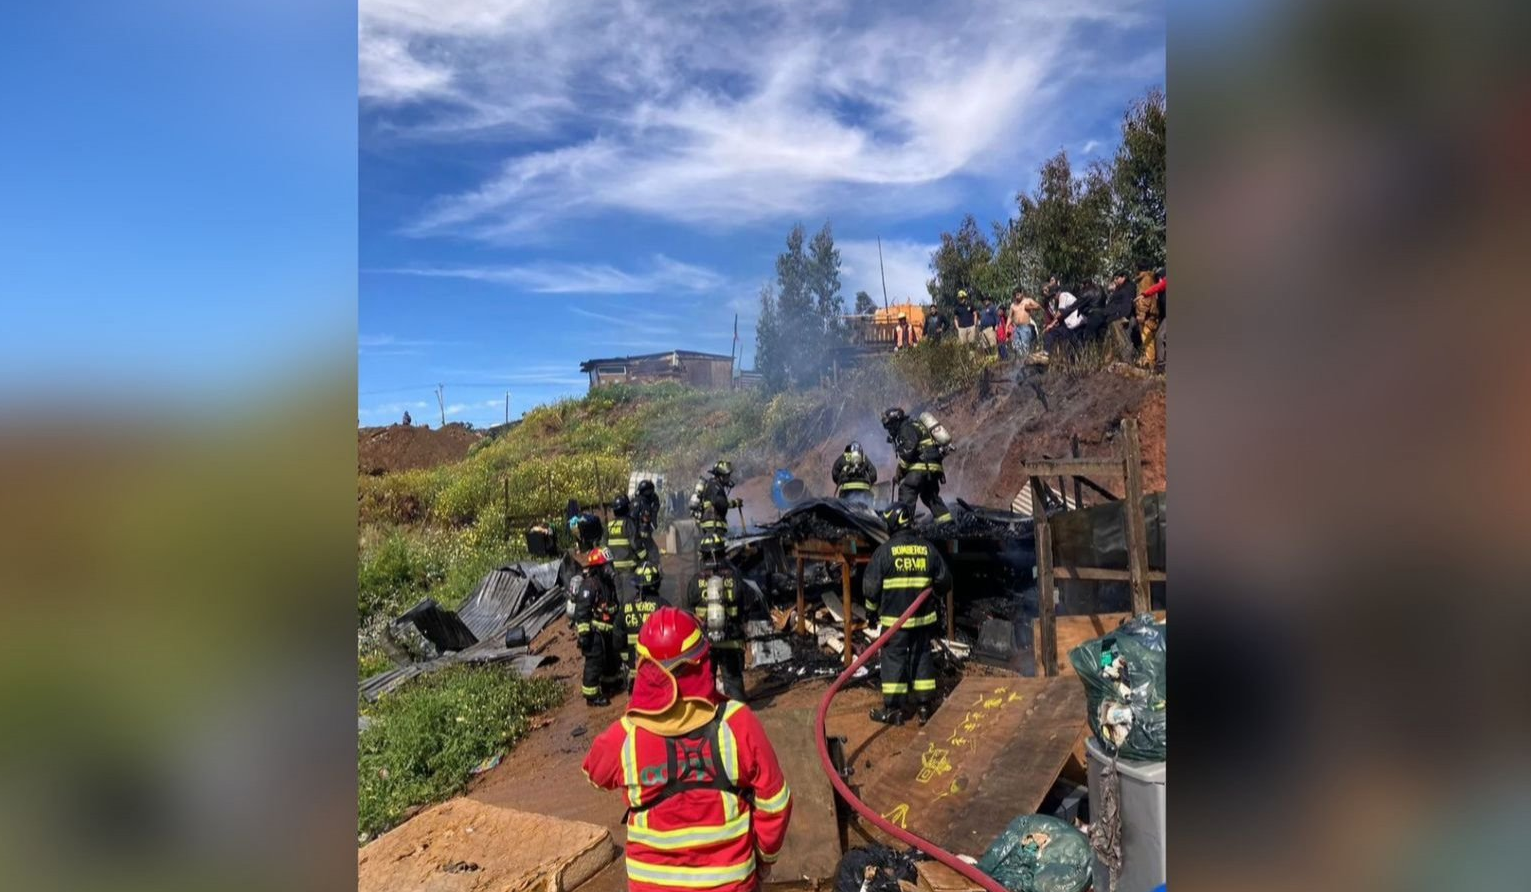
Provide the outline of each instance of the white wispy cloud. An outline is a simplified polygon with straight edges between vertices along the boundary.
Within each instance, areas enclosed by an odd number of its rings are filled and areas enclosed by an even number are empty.
[[[454,278],[508,285],[527,291],[544,294],[597,295],[647,294],[678,291],[703,292],[723,287],[728,281],[724,275],[708,268],[675,260],[663,255],[655,255],[645,269],[625,270],[603,263],[540,262],[516,265],[394,268],[373,271],[416,276]]]
[[[949,201],[954,177],[1008,168],[1028,141],[1046,142],[1047,125],[1066,109],[1066,87],[1074,80],[1137,76],[1106,57],[1101,31],[1121,33],[1163,16],[1158,0],[1052,0],[1026,4],[985,0],[931,14],[928,4],[737,0],[683,3],[636,0],[360,0],[362,91],[367,122],[405,138],[497,140],[505,146],[502,164],[473,188],[438,196],[405,231],[417,235],[462,235],[490,241],[523,241],[554,223],[618,210],[696,225],[738,226],[877,201],[881,209],[925,209]],[[624,288],[614,271],[600,271],[587,288]],[[1077,38],[1086,25],[1093,39]]]
[[[904,240],[884,240],[881,245],[882,265],[886,272],[887,297],[892,303],[909,299],[919,302],[930,300],[926,282],[930,277],[929,260],[937,245]],[[836,242],[842,257],[842,290],[848,308],[853,306],[854,296],[858,290],[864,290],[880,305],[883,299],[882,278],[879,272],[878,243],[874,240],[848,240]]]
[[[1093,153],[1101,146],[1101,141],[1094,139],[1090,139],[1085,142],[1081,149],[1081,153],[1085,155],[1089,155]]]

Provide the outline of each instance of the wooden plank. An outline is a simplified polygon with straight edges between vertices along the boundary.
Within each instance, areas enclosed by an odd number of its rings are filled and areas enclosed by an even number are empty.
[[[1042,660],[1043,674],[1049,676],[1057,675],[1057,653],[1054,620],[1056,611],[1054,574],[1053,570],[1051,532],[1042,504],[1040,479],[1032,476],[1034,530],[1036,554],[1036,567],[1039,589],[1039,613],[1041,625],[1041,635],[1034,639],[1034,648]]]
[[[843,661],[845,666],[850,666],[854,659],[853,630],[854,619],[852,589],[852,574],[851,561],[847,559],[842,559],[842,584],[844,627],[844,639],[847,645],[843,653]]]
[[[1133,613],[1141,613],[1150,609],[1150,593],[1148,581],[1145,576],[1148,566],[1146,533],[1143,512],[1143,498],[1140,443],[1137,419],[1128,418],[1122,421],[1125,435],[1126,505],[1126,523],[1128,538],[1130,581]]]
[[[1065,567],[1053,567],[1054,579],[1065,580],[1113,581],[1132,581],[1131,571],[1102,568],[1080,567]],[[1165,582],[1167,578],[1165,571],[1149,570],[1144,573],[1144,578],[1151,582]]]
[[[772,882],[832,878],[841,853],[835,794],[820,764],[813,732],[815,708],[807,707],[795,709],[767,708],[756,713],[776,753],[783,773],[792,792],[793,806],[791,829],[773,871]]]
[[[472,892],[483,889],[534,889],[561,892],[578,887],[616,858],[619,850],[605,827],[504,808],[458,797],[424,811],[410,820],[358,850],[358,892]],[[506,845],[505,840],[516,840],[516,845]]]
[[[1074,648],[1085,642],[1102,636],[1115,629],[1134,614],[1123,612],[1082,615],[1058,616],[1055,620],[1057,646],[1061,654],[1066,654]],[[1060,675],[1071,676],[1075,674],[1071,665],[1067,659],[1062,659]],[[1040,634],[1039,620],[1032,620],[1033,640]],[[1154,611],[1153,616],[1160,621],[1166,621],[1166,611]],[[1037,673],[1042,673],[1040,651],[1036,655]]]
[[[910,744],[895,755],[873,766],[874,775],[858,795],[880,814],[954,852],[979,856],[1015,816],[1036,812],[1087,728],[1085,691],[1075,678],[1005,678],[972,676],[964,679]]]
[[[1023,470],[1026,475],[1042,477],[1065,476],[1103,477],[1109,479],[1120,479],[1124,471],[1121,459],[1065,458],[1031,460],[1024,463]]]
[[[804,574],[805,560],[800,554],[797,558],[796,592],[797,596],[797,611],[796,630],[797,634],[802,635],[806,633],[806,611]]]

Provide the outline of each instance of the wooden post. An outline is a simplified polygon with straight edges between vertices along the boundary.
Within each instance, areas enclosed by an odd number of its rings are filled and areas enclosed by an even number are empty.
[[[1075,508],[1083,508],[1082,489],[1079,477],[1074,476],[1074,490]],[[1074,458],[1080,458],[1078,434],[1071,435],[1071,456]]]
[[[1150,593],[1146,573],[1148,564],[1146,534],[1144,523],[1141,458],[1141,452],[1137,420],[1132,417],[1123,420],[1125,439],[1124,453],[1126,492],[1125,506],[1128,541],[1132,611],[1135,615],[1150,610]]]
[[[1042,480],[1032,476],[1033,496],[1034,535],[1036,550],[1036,566],[1039,589],[1039,613],[1041,640],[1033,643],[1045,676],[1054,676],[1058,675],[1054,583],[1052,560],[1052,546],[1050,529],[1042,503]]]
[[[806,634],[806,606],[804,580],[804,558],[799,554],[796,559],[797,563],[797,570],[796,581],[797,605],[796,634],[801,635]]]
[[[850,558],[841,555],[842,569],[842,585],[844,620],[844,648],[843,657],[844,665],[849,666],[853,661],[854,656],[852,630],[854,619],[852,608],[852,572]]]

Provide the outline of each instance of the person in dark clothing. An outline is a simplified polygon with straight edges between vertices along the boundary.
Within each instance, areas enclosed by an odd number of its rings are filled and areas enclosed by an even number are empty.
[[[871,507],[873,499],[873,486],[877,479],[876,467],[866,456],[859,442],[853,442],[847,445],[842,455],[837,458],[832,467],[831,477],[837,488],[836,496],[846,502]]]
[[[863,596],[868,616],[891,637],[881,651],[881,685],[884,707],[870,711],[872,720],[887,724],[903,724],[910,700],[916,705],[916,715],[923,725],[932,715],[936,689],[932,645],[939,636],[937,606],[952,587],[952,577],[937,548],[909,529],[913,516],[903,505],[895,505],[882,515],[892,536],[874,552],[863,576]],[[896,633],[886,632],[922,592],[929,587],[933,593]]]
[[[607,550],[598,548],[590,552],[575,601],[575,629],[578,645],[584,658],[581,693],[591,707],[609,705],[608,690],[621,681],[621,655],[626,634],[622,628],[620,605],[611,571],[611,556]]]
[[[925,317],[924,339],[934,343],[943,338],[948,328],[947,318],[939,313],[932,311]]]
[[[646,560],[648,555],[643,551],[636,520],[631,516],[631,502],[625,494],[618,494],[612,501],[613,518],[606,531],[605,546],[611,553],[613,571],[621,590],[625,591],[629,588],[630,576],[639,561]]]
[[[566,508],[566,516],[568,528],[575,541],[575,549],[581,554],[585,554],[599,546],[604,534],[604,525],[599,517],[589,512],[582,511],[575,499],[569,499]]]
[[[958,303],[954,312],[955,321],[959,343],[971,344],[976,342],[976,328],[977,314],[975,308],[970,304],[967,290],[958,290]]]
[[[627,678],[628,693],[631,693],[633,674],[637,665],[635,649],[638,641],[639,630],[652,613],[666,603],[660,593],[662,574],[656,562],[642,561],[636,567],[633,575],[634,587],[621,598],[622,614],[622,626],[625,634],[624,673]]]
[[[728,460],[719,460],[707,475],[699,480],[690,501],[689,510],[698,522],[701,536],[715,535],[726,537],[728,529],[728,510],[732,507],[740,507],[743,503],[728,498],[728,493],[734,485],[731,464]]]
[[[633,515],[637,522],[639,547],[651,560],[657,562],[661,556],[654,538],[660,511],[660,502],[653,480],[644,479],[639,482],[636,497],[633,501]]]
[[[1106,297],[1104,292],[1098,285],[1087,282],[1078,289],[1078,299],[1074,307],[1084,321],[1075,331],[1076,342],[1087,343],[1092,342],[1100,336],[1107,322],[1105,310]]]
[[[978,322],[980,342],[987,350],[994,350],[998,347],[997,328],[999,321],[999,317],[991,300],[986,299],[983,304],[983,308],[980,313]]]
[[[894,446],[898,464],[895,480],[897,487],[896,500],[906,507],[912,517],[916,510],[916,499],[922,500],[931,512],[935,523],[944,523],[952,520],[952,515],[940,495],[940,485],[946,481],[942,464],[947,448],[936,441],[933,434],[917,419],[910,419],[901,407],[893,407],[883,413],[882,424]]]
[[[1104,324],[1109,331],[1119,359],[1130,361],[1135,353],[1131,337],[1134,319],[1134,302],[1137,296],[1137,289],[1126,270],[1118,270],[1113,277],[1112,289],[1104,304],[1103,313]]]
[[[743,702],[745,698],[743,675],[745,634],[743,626],[743,610],[747,594],[745,582],[726,557],[726,541],[719,535],[704,535],[699,543],[700,571],[692,579],[686,589],[684,607],[697,617],[712,644],[713,661],[724,696]],[[711,588],[716,584],[718,607],[710,610]]]

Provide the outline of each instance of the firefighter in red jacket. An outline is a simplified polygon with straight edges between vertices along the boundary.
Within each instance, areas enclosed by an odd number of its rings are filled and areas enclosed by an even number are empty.
[[[694,616],[667,605],[656,610],[638,633],[639,669],[625,715],[595,739],[582,767],[588,779],[599,788],[624,791],[627,812],[626,868],[631,892],[715,890],[719,892],[752,892],[765,880],[784,843],[791,812],[791,795],[773,749],[757,717],[745,704],[717,696],[708,640]]]

